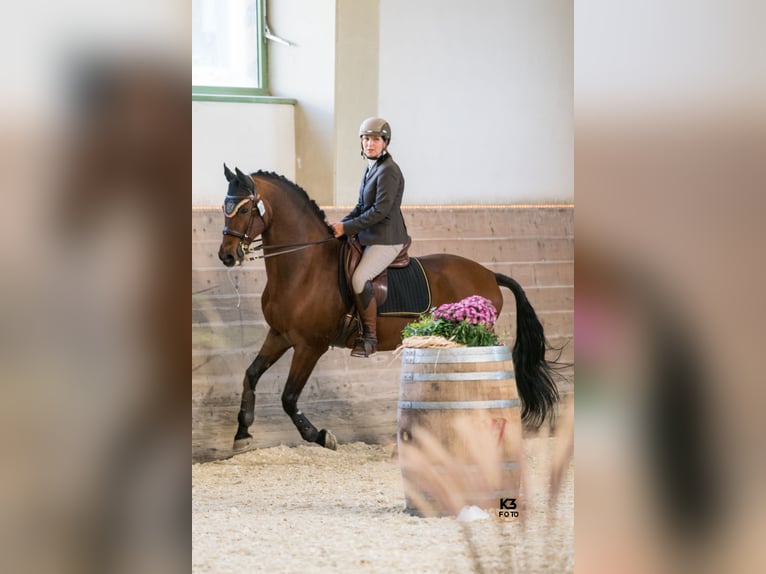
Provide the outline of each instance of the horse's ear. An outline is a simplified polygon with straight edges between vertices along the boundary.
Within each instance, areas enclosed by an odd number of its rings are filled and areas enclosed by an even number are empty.
[[[235,178],[235,174],[228,168],[224,162],[224,173],[226,178],[228,182],[230,182]]]
[[[241,186],[251,191],[255,190],[254,189],[254,184],[252,178],[245,174],[237,167],[235,167],[236,177]]]

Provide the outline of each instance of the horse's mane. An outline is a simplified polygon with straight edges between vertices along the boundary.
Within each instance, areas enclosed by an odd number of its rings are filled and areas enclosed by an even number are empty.
[[[273,172],[260,170],[250,175],[255,176],[259,176],[274,180],[277,180],[287,185],[290,190],[299,196],[302,201],[310,206],[312,210],[322,223],[327,227],[332,235],[332,228],[326,223],[326,216],[324,212],[309,195],[304,189],[284,176]]]

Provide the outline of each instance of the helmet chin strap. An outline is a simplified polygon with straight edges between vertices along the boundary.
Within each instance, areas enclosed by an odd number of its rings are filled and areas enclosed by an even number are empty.
[[[374,157],[368,156],[362,149],[362,156],[367,159],[370,160],[375,160],[379,159],[387,154],[387,150],[383,149],[379,155]]]

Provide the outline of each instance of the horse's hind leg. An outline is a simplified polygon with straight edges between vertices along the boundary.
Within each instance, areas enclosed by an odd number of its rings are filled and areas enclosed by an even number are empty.
[[[297,401],[306,383],[318,360],[328,348],[296,347],[287,381],[282,396],[282,402],[284,410],[290,417],[304,440],[317,443],[322,446],[334,450],[338,447],[335,436],[326,429],[318,430],[313,425],[297,407]]]
[[[271,328],[256,358],[247,369],[244,377],[240,411],[238,415],[238,428],[235,436],[233,450],[239,452],[246,450],[252,442],[252,436],[248,431],[254,420],[255,397],[254,393],[256,385],[261,375],[283,355],[291,346],[282,336]]]

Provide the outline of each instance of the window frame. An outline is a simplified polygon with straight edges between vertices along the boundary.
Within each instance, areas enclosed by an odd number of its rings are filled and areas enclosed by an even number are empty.
[[[245,102],[255,102],[266,101],[273,102],[278,98],[274,98],[269,95],[268,76],[268,53],[267,40],[265,36],[265,0],[256,0],[256,9],[258,22],[256,44],[258,48],[258,87],[217,86],[201,85],[192,84],[192,101]]]

